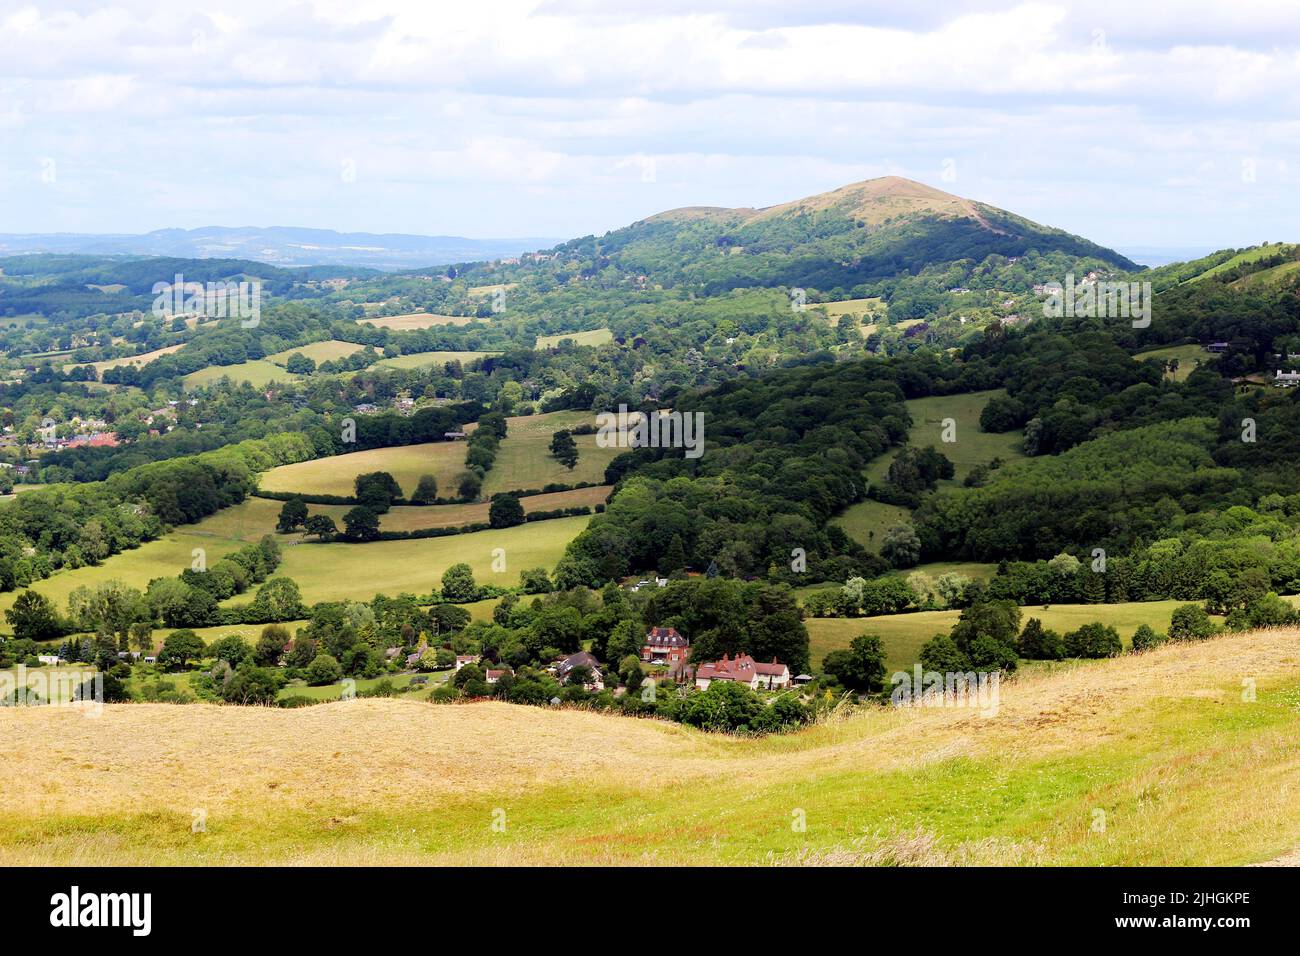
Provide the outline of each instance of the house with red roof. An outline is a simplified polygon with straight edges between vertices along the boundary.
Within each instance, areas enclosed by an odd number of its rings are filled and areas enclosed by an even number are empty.
[[[707,690],[713,681],[730,681],[747,685],[753,690],[765,689],[769,690],[782,689],[791,685],[791,675],[788,666],[773,658],[771,663],[757,663],[751,655],[738,655],[734,658],[725,655],[720,661],[700,665],[695,671],[695,684],[701,690]]]

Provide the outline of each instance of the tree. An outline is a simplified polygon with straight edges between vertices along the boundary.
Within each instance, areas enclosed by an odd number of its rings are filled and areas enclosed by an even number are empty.
[[[482,487],[482,477],[475,472],[467,470],[459,474],[457,480],[457,486],[459,497],[466,501],[473,501],[477,499]]]
[[[326,538],[336,533],[337,529],[333,518],[328,515],[321,514],[308,517],[303,525],[306,533],[315,535],[322,541]]]
[[[12,626],[15,639],[41,641],[60,636],[64,631],[53,604],[48,598],[38,592],[26,590],[16,598],[12,607],[5,612],[6,621]]]
[[[413,504],[422,505],[429,505],[436,502],[438,495],[438,486],[435,476],[428,474],[420,476],[415,490],[410,500]]]
[[[1065,635],[1064,642],[1066,654],[1072,657],[1095,659],[1118,656],[1122,651],[1122,642],[1115,628],[1098,622],[1093,622],[1082,626],[1076,630]]]
[[[441,577],[442,587],[442,596],[445,600],[455,602],[466,602],[475,600],[478,596],[478,587],[475,581],[472,570],[467,563],[457,563],[446,569]]]
[[[207,655],[226,662],[233,668],[252,659],[253,650],[243,638],[235,634],[231,634],[217,640],[208,647]]]
[[[228,703],[247,705],[274,705],[284,681],[284,675],[277,670],[255,666],[247,661],[235,668],[234,672],[225,683],[221,693],[222,699]]]
[[[305,679],[310,686],[320,686],[333,683],[341,679],[343,673],[342,668],[337,659],[328,654],[318,654],[306,667]]]
[[[505,494],[494,495],[489,510],[489,523],[492,528],[505,528],[519,525],[525,523],[525,513],[522,505],[517,497]]]
[[[1175,609],[1172,615],[1168,636],[1173,641],[1201,640],[1213,636],[1218,629],[1200,604],[1184,604]]]
[[[666,576],[685,569],[687,558],[682,540],[679,534],[674,534],[660,557],[657,566],[659,572]]]
[[[290,640],[289,630],[280,624],[269,624],[263,628],[254,651],[254,661],[261,666],[274,666],[278,665],[285,652]]]
[[[287,358],[285,366],[286,370],[291,374],[304,375],[309,375],[316,371],[316,361],[300,352],[295,352]]]
[[[166,669],[183,668],[192,660],[197,660],[203,658],[205,647],[204,642],[192,629],[182,629],[173,632],[167,636],[157,657],[157,664]]]
[[[576,443],[570,431],[566,430],[558,430],[552,436],[549,446],[550,454],[572,471],[578,462],[579,454]]]
[[[1020,628],[1021,610],[1013,601],[987,601],[974,604],[963,610],[951,633],[954,643],[977,670],[996,669],[1014,670],[1018,657],[1016,642]]]
[[[1142,652],[1160,646],[1168,641],[1168,637],[1156,631],[1144,622],[1136,629],[1132,639],[1132,648],[1134,652]]]
[[[268,579],[259,589],[250,610],[255,620],[274,622],[279,621],[294,620],[303,616],[304,610],[298,585],[290,578],[281,576]]]
[[[924,670],[943,674],[967,672],[971,670],[971,662],[959,648],[950,635],[938,634],[922,646],[918,656]]]
[[[883,688],[886,669],[883,643],[877,635],[862,634],[853,639],[848,649],[835,651],[828,654],[823,662],[823,671],[838,679],[841,684],[850,689],[862,693],[875,693]]]
[[[1027,622],[1017,641],[1019,655],[1025,659],[1038,660],[1061,660],[1065,655],[1065,648],[1061,636],[1053,630],[1044,628],[1041,621],[1036,618],[1031,618]]]
[[[387,513],[393,501],[402,498],[402,489],[390,473],[383,471],[378,471],[357,475],[354,480],[355,497],[360,505],[365,507],[377,514]]]
[[[292,531],[304,525],[308,517],[308,511],[306,503],[300,498],[295,497],[284,502],[281,508],[277,523],[277,531],[287,533]]]
[[[912,567],[920,561],[922,547],[920,539],[914,528],[909,525],[892,527],[885,533],[880,550],[881,556],[895,567],[900,568]]]
[[[526,594],[543,594],[551,592],[554,588],[545,568],[524,569],[520,574],[521,590]]]
[[[349,510],[344,516],[345,533],[348,538],[358,541],[369,541],[376,540],[380,533],[380,527],[378,515],[371,508],[359,505]]]

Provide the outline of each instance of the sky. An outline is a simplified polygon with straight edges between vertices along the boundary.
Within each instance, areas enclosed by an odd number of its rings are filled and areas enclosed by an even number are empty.
[[[270,225],[479,237],[596,235],[657,212],[685,205],[765,206],[881,175],[903,175],[1117,247],[1217,248],[1300,238],[1300,22],[1293,0],[883,3],[872,0],[479,0],[473,3],[432,0],[212,0],[124,0],[95,3],[0,0],[0,232],[132,233],[170,227]]]

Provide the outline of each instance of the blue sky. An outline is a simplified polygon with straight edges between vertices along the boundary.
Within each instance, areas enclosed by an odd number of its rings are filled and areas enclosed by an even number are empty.
[[[908,176],[1116,246],[1226,246],[1300,237],[1300,25],[1293,2],[955,2],[932,8],[870,2],[491,0],[469,3],[337,1],[300,3],[150,0],[16,4],[0,4],[0,232],[137,232],[172,226],[277,225],[483,237],[596,234],[661,210],[683,205],[769,205],[886,173]]]

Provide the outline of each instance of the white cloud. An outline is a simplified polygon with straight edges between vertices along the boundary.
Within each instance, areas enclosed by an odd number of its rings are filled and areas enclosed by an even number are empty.
[[[910,175],[1109,242],[1239,243],[1284,235],[1300,210],[1293,172],[1300,139],[1300,44],[1290,3],[960,2],[941,13],[883,2],[736,0],[600,3],[577,0],[487,0],[474,4],[332,0],[218,0],[200,6],[157,0],[121,0],[111,8],[80,10],[42,0],[0,18],[0,126],[7,140],[0,183],[1,230],[130,231],[174,225],[277,223],[377,231],[569,235],[600,231],[679,203],[766,205],[888,171]],[[46,157],[59,163],[59,189],[32,189]],[[1257,162],[1254,183],[1240,181],[1244,158]],[[939,178],[949,160],[957,182]]]

